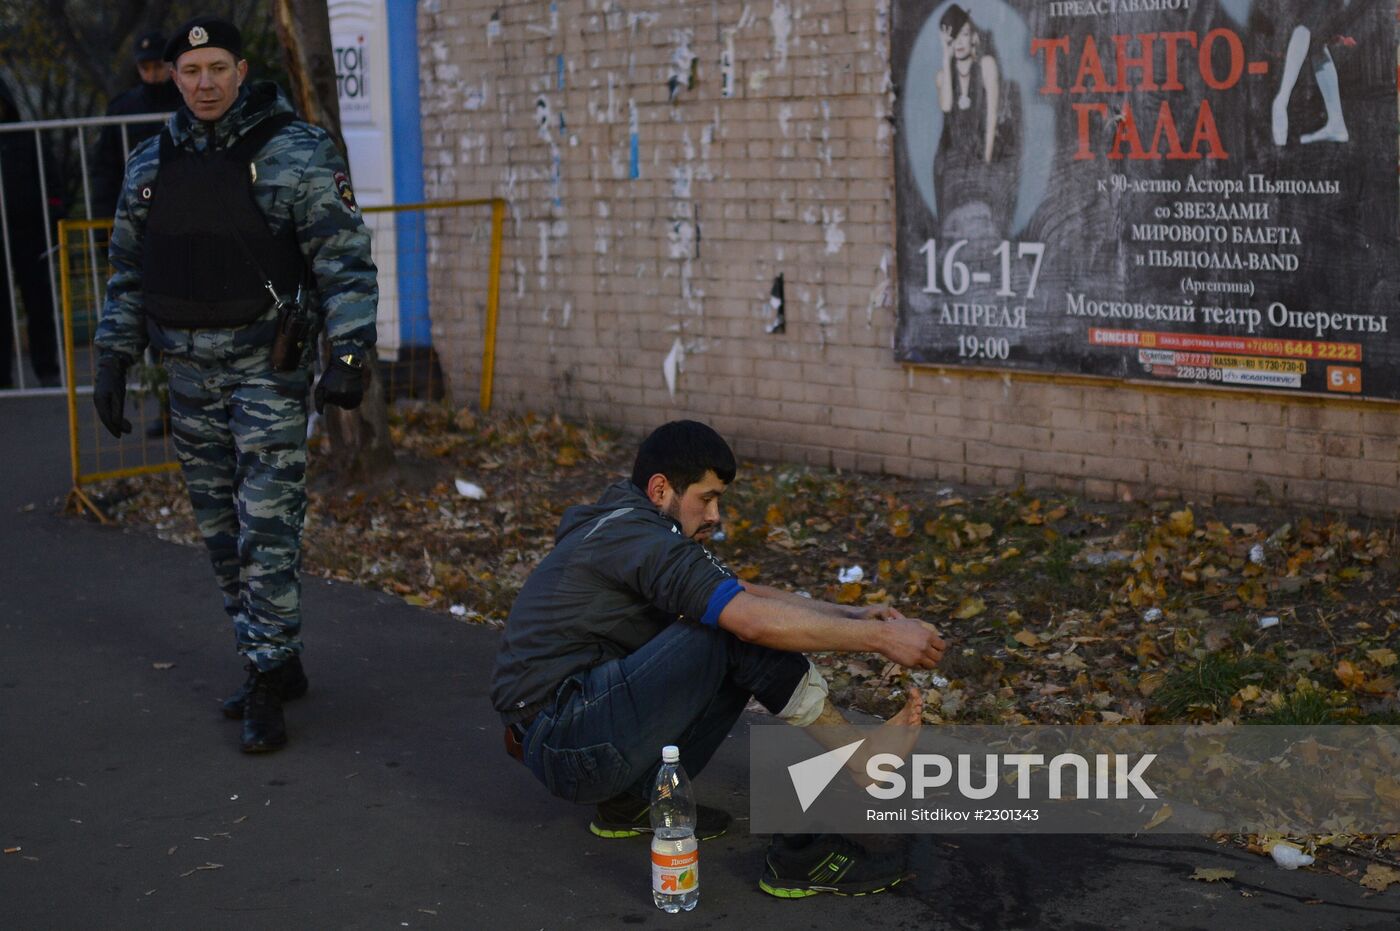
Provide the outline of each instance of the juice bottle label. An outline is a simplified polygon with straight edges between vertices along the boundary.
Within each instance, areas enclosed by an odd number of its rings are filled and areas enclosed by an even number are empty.
[[[668,895],[689,893],[698,889],[698,849],[675,855],[652,850],[652,883],[654,892]]]

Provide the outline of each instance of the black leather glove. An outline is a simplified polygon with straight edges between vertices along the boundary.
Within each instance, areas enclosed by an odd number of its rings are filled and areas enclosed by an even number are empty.
[[[126,386],[126,375],[129,363],[123,358],[110,352],[99,355],[93,390],[93,402],[100,420],[113,436],[118,438],[132,431],[132,423],[123,417]]]
[[[331,362],[322,375],[314,391],[314,406],[317,414],[322,414],[327,403],[349,410],[357,408],[363,399],[366,375],[365,368],[360,356],[355,353],[342,352],[333,356]]]

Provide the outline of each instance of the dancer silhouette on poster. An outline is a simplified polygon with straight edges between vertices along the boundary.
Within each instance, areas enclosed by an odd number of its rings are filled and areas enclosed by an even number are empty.
[[[1292,31],[1285,55],[1280,86],[1272,103],[1271,128],[1273,141],[1276,146],[1286,146],[1289,135],[1289,105],[1304,64],[1310,60],[1326,113],[1326,123],[1316,131],[1300,134],[1299,142],[1305,145],[1322,142],[1345,143],[1351,139],[1346,122],[1338,73],[1329,45],[1336,43],[1354,46],[1355,40],[1343,34],[1364,4],[1351,2],[1331,16],[1326,10],[1320,14],[1315,11],[1300,16],[1301,21]]]

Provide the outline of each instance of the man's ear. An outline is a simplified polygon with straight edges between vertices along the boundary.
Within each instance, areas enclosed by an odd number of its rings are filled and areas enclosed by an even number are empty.
[[[242,84],[246,79],[248,74],[249,66],[246,59],[240,59],[237,64],[236,68],[238,75],[239,84]]]
[[[672,487],[664,474],[658,473],[651,476],[646,487],[647,496],[652,503],[659,508],[663,508],[668,500],[668,493],[672,491]]]

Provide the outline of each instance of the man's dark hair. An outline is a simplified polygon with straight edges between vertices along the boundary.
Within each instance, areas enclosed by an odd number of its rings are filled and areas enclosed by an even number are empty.
[[[737,469],[734,454],[724,439],[708,425],[695,421],[684,420],[670,422],[654,430],[641,444],[633,466],[632,483],[645,493],[649,478],[658,473],[664,475],[673,488],[680,493],[711,470],[726,484],[733,482]]]

